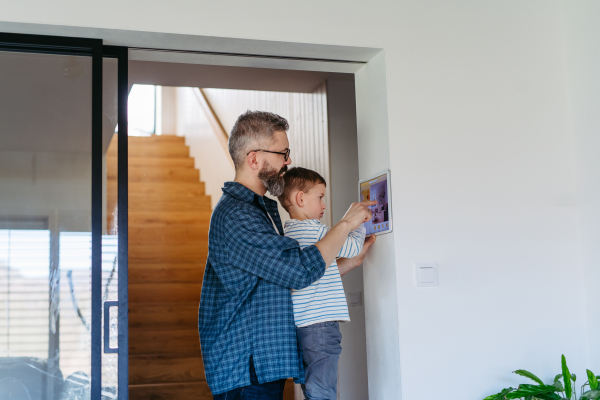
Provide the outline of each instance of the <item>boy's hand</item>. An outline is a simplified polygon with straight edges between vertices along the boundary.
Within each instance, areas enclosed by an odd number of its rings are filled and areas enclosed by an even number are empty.
[[[365,257],[370,247],[375,243],[376,239],[376,235],[371,235],[367,237],[366,236],[363,248],[360,253],[356,256],[352,258],[341,258],[337,260],[338,269],[342,277],[348,272],[358,266],[362,264]]]
[[[375,243],[376,239],[376,235],[373,234],[365,238],[365,241],[362,249],[360,253],[355,257],[357,264],[358,265],[362,264],[363,261],[370,247]]]
[[[372,219],[372,212],[368,207],[372,206],[377,204],[377,201],[368,201],[366,202],[353,203],[348,210],[342,219],[350,225],[350,230],[354,230],[363,223],[368,221]]]

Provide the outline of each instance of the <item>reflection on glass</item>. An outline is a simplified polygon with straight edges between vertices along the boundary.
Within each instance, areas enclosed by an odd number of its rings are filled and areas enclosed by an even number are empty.
[[[118,120],[118,61],[114,59],[104,59],[103,64],[103,191],[104,199],[102,213],[103,228],[102,245],[102,302],[118,300],[118,209],[118,193],[117,189],[118,173],[118,136],[115,132]],[[106,399],[116,398],[116,390],[118,383],[118,354],[114,353],[106,354],[102,352],[102,378],[103,394]],[[109,316],[110,321],[104,321],[104,312],[102,313],[103,325],[109,322],[109,345],[113,348],[118,348],[118,307],[112,307]],[[104,328],[102,332],[103,337],[102,343],[104,347]]]
[[[142,85],[136,84],[133,85],[128,98],[128,125],[129,135],[134,136],[149,136],[155,133],[156,123],[157,87],[152,85]]]
[[[0,52],[0,190],[0,393],[12,393],[14,398],[54,400],[89,399],[90,353],[90,283],[91,179],[91,58],[87,57]]]

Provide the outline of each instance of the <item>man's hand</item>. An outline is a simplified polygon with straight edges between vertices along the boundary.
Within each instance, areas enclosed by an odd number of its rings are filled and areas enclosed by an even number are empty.
[[[343,276],[351,270],[358,266],[362,264],[365,257],[370,247],[375,243],[376,239],[376,235],[371,235],[365,239],[362,251],[356,256],[352,258],[339,258],[337,261],[338,268],[341,276]]]
[[[363,223],[371,220],[372,216],[372,211],[367,207],[372,206],[377,204],[377,201],[367,201],[365,202],[353,203],[348,210],[340,222],[344,221],[349,224],[350,230],[354,230]]]

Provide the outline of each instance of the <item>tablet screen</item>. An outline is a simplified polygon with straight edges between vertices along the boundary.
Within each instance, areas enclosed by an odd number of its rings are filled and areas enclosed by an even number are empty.
[[[367,181],[360,183],[360,201],[377,201],[376,205],[370,207],[373,214],[373,218],[364,224],[366,229],[366,234],[380,233],[382,232],[389,231],[391,227],[390,216],[388,205],[388,174],[382,174],[382,175]]]

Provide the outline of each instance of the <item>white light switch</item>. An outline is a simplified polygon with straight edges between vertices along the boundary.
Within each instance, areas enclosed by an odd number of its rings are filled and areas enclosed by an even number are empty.
[[[437,264],[429,263],[415,263],[414,266],[415,286],[420,287],[434,287],[438,286],[438,281]]]
[[[349,293],[348,294],[348,305],[351,307],[357,307],[362,305],[362,292],[353,292]]]

